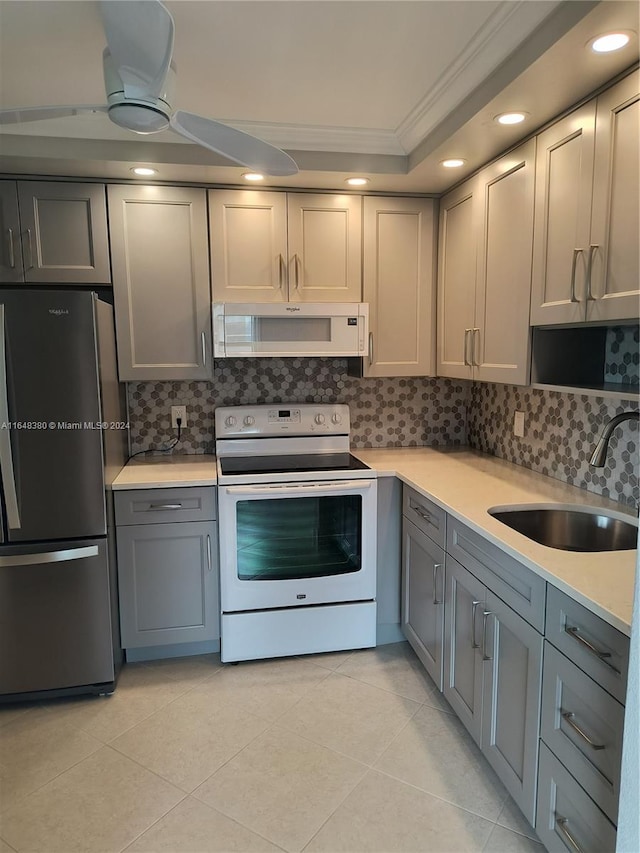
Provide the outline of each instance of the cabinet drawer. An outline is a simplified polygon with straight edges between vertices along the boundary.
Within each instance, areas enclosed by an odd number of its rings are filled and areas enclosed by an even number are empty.
[[[623,706],[546,641],[544,656],[542,712],[542,739],[596,803],[615,824],[617,818],[624,712]]]
[[[625,703],[629,650],[629,639],[616,629],[575,601],[549,584],[547,595],[547,624],[546,637],[552,644],[566,655],[606,690],[622,703]]]
[[[544,633],[545,611],[545,581],[527,568],[492,544],[454,519],[450,517],[447,530],[447,551],[499,597],[541,633]]]
[[[616,844],[616,829],[570,774],[545,745],[541,742],[538,778],[538,796],[536,832],[549,853],[574,853],[578,849],[586,853],[614,853]]]
[[[115,492],[115,510],[116,524],[120,526],[174,522],[207,521],[216,519],[216,503],[215,486],[193,487],[129,490]]]
[[[446,534],[446,512],[431,501],[409,487],[403,486],[403,514],[425,534],[441,548],[445,548]]]

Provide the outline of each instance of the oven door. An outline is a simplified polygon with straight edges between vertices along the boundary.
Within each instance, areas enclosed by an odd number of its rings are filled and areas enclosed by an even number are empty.
[[[350,481],[219,487],[219,512],[222,612],[233,612],[339,602],[373,600],[376,593],[376,552],[377,484],[375,480],[362,479]]]

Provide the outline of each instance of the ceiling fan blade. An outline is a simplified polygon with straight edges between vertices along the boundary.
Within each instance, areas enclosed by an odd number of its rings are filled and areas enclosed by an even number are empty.
[[[0,125],[7,125],[80,115],[89,112],[106,112],[108,108],[104,105],[84,105],[82,106],[62,106],[40,107],[24,107],[5,109],[0,109]]]
[[[99,4],[109,50],[124,85],[125,97],[130,98],[155,99],[161,95],[173,52],[174,34],[174,22],[170,13],[159,0],[102,0]]]
[[[183,111],[177,111],[171,118],[171,128],[181,135],[239,164],[271,176],[289,176],[297,173],[298,169],[294,160],[283,151],[255,137],[216,121]]]

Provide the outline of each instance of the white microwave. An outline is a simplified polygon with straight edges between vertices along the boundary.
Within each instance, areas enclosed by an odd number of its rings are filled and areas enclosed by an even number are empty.
[[[362,303],[213,303],[214,356],[219,358],[230,357],[363,356],[367,350],[368,332],[368,304]]]

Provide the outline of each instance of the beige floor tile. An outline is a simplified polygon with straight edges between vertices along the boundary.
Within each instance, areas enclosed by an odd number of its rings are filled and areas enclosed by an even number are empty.
[[[360,780],[366,771],[364,766],[319,745],[313,743],[275,726],[252,743],[196,790],[195,796],[289,851],[300,851]]]
[[[501,811],[507,796],[506,791],[460,722],[453,715],[440,712],[425,705],[417,713],[394,740],[375,765],[376,768],[432,794],[495,822]]]
[[[351,650],[344,651],[316,654],[301,656],[301,659],[315,664],[331,670],[336,670],[350,657],[355,653]]]
[[[82,853],[102,851],[120,851],[174,806],[185,795],[181,791],[108,747],[102,747],[99,751],[33,793],[3,816],[2,835],[16,850],[32,853]]]
[[[194,689],[208,694],[215,705],[226,707],[230,705],[236,706],[267,720],[274,721],[294,704],[306,693],[330,674],[328,670],[297,658],[280,659],[242,663],[235,665],[225,665],[220,673]]]
[[[14,848],[9,846],[8,844],[1,839],[0,840],[0,853],[15,853]]]
[[[189,793],[193,790],[267,727],[269,723],[239,708],[213,706],[207,693],[191,691],[116,738],[110,745]]]
[[[40,787],[100,748],[102,743],[64,720],[57,719],[42,709],[38,709],[17,718],[0,729],[0,810],[5,811],[25,796]]]
[[[500,825],[506,828],[527,836],[535,841],[539,841],[535,831],[531,826],[511,797],[508,797],[500,814],[496,822]]]
[[[0,705],[0,728],[22,717],[27,713],[37,709],[40,707],[39,703],[20,703],[16,704]]]
[[[180,803],[142,835],[139,839],[126,849],[126,853],[188,853],[247,853],[278,853],[279,848],[199,800],[189,797]]]
[[[111,696],[103,697],[88,696],[61,700],[51,703],[49,710],[55,717],[65,719],[104,743],[107,743],[194,687],[179,682],[156,670],[151,669],[141,664],[128,665],[121,671],[115,691]]]
[[[419,703],[342,675],[338,672],[332,674],[309,692],[278,720],[278,724],[302,736],[340,752],[366,764],[371,764],[376,760],[410,719],[421,707]]]
[[[517,833],[498,825],[495,825],[483,849],[489,853],[545,853],[545,849],[543,845],[521,834]]]
[[[144,662],[145,667],[164,675],[183,684],[194,686],[211,677],[219,671],[222,667],[219,654],[208,654],[210,655],[191,656],[179,658],[171,658]]]
[[[351,656],[339,667],[338,672],[366,683],[395,693],[421,703],[429,700],[433,694],[440,693],[407,643],[399,643],[357,652]]]
[[[415,853],[430,851],[460,853],[481,850],[492,829],[492,824],[478,816],[441,801],[410,786],[371,770],[306,847],[304,853]]]

